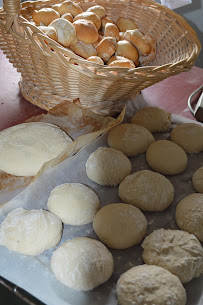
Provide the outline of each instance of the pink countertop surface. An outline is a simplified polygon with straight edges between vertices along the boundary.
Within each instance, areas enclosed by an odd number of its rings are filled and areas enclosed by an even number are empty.
[[[181,73],[177,75],[168,78],[142,91],[143,96],[149,105],[156,106],[166,110],[170,112],[178,114],[187,118],[194,119],[187,106],[187,101],[190,94],[203,84],[203,69],[194,66],[190,71]],[[0,131],[11,126],[21,123],[32,116],[35,116],[45,112],[45,111],[25,100],[20,91],[18,84],[21,76],[8,60],[0,49]]]

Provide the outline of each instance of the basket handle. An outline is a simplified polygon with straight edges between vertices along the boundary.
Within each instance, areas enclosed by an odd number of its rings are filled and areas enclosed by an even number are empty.
[[[9,30],[13,23],[16,16],[20,13],[21,5],[20,0],[3,0],[3,7],[6,14],[6,30]]]

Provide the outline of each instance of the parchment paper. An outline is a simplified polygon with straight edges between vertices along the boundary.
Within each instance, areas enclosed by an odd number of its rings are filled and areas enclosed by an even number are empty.
[[[85,292],[81,292],[68,288],[56,280],[50,269],[50,259],[54,249],[49,250],[35,257],[31,257],[12,252],[8,250],[4,247],[0,245],[0,275],[13,282],[35,296],[43,302],[48,305],[116,305],[116,283],[120,275],[132,267],[143,263],[141,255],[142,249],[140,244],[125,250],[115,250],[109,249],[113,255],[115,265],[113,274],[110,280],[91,291]],[[103,135],[97,139],[73,156],[62,161],[53,168],[49,168],[24,190],[0,209],[0,223],[10,211],[18,207],[23,207],[27,209],[40,208],[47,209],[47,200],[52,189],[57,185],[68,182],[79,182],[89,186],[98,194],[102,206],[112,203],[121,202],[118,196],[118,187],[102,187],[91,181],[87,178],[85,170],[85,164],[90,153],[100,146],[107,146],[106,139],[108,135]],[[199,167],[203,165],[203,152],[192,156],[188,155],[188,165],[186,171],[181,174],[167,177],[172,183],[175,189],[175,199],[171,205],[163,212],[144,212],[148,222],[147,236],[155,229],[162,228],[178,229],[175,220],[175,209],[178,202],[187,195],[195,192],[191,180],[192,175]],[[187,293],[187,305],[203,305],[203,300],[202,288],[203,286],[203,276],[184,285]],[[81,226],[75,226],[65,225],[62,240],[60,244],[67,240],[80,236],[85,236],[98,239],[92,228],[92,224]],[[130,159],[133,166],[132,172],[145,169],[149,169],[145,159],[145,153]],[[128,105],[127,110],[126,121],[133,115],[137,108],[143,107],[142,97],[138,97],[135,104],[132,103]],[[178,123],[186,121],[191,121],[177,116],[172,116],[173,120],[173,127]],[[156,140],[161,139],[169,139],[169,133],[162,134],[154,134]]]

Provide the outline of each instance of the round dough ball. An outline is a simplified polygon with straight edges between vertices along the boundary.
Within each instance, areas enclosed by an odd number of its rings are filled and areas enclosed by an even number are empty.
[[[97,29],[98,30],[100,29],[101,25],[101,21],[100,17],[93,12],[84,12],[78,15],[74,18],[74,21],[79,20],[77,19],[89,20],[93,22]]]
[[[179,125],[172,130],[171,135],[171,141],[172,141],[181,147],[186,153],[193,154],[203,151],[203,126],[193,123],[185,123]]]
[[[194,174],[192,178],[192,182],[194,187],[197,192],[202,193],[203,193],[203,166],[199,168]]]
[[[151,132],[166,132],[170,130],[171,126],[171,114],[159,108],[155,107],[145,107],[136,112],[131,121],[131,123],[143,126]]]
[[[151,265],[156,265],[162,267],[166,269],[175,275],[178,276],[182,283],[188,282],[194,278],[198,277],[202,274],[203,270],[203,249],[200,243],[196,237],[190,233],[179,230],[171,230],[159,229],[154,231],[146,238],[142,244],[144,250],[142,256],[145,263]]]
[[[200,241],[203,241],[203,194],[198,193],[194,193],[187,196],[182,199],[178,204],[176,208],[176,221],[180,229],[188,232],[195,235]]]
[[[108,144],[111,148],[116,149],[124,153],[126,156],[131,157],[138,155],[136,154],[144,153],[147,149],[151,143],[155,141],[153,135],[146,129],[141,126],[130,124],[120,124],[122,125],[118,125],[112,129],[109,133],[108,138]]]
[[[162,211],[170,205],[173,200],[174,196],[174,187],[168,179],[162,175],[158,173],[147,170],[143,170],[134,173],[128,176],[123,180],[119,186],[119,195],[122,200],[139,208],[144,211]]]
[[[121,305],[130,305],[134,304],[139,305],[165,305],[169,304],[174,305],[186,305],[186,292],[178,277],[163,268],[157,266],[141,265],[130,269],[126,272],[122,274],[118,281],[117,286],[117,293],[118,303]]]
[[[147,229],[147,221],[144,215],[140,210],[133,206],[123,203],[117,203],[113,204],[109,204],[98,211],[94,219],[93,223],[93,227],[100,240],[109,247],[115,249],[125,249],[137,244],[141,241],[146,233]]]
[[[187,156],[183,149],[176,144],[170,141],[166,140],[160,140],[151,144],[147,150],[146,154],[146,158],[147,162],[152,169],[165,175],[173,175],[181,173],[186,169],[187,165],[187,160],[188,162]]]
[[[50,26],[54,27],[56,29],[58,42],[63,45],[63,46],[68,47],[71,45],[76,45],[78,40],[77,39],[76,32],[75,28],[71,22],[66,19],[62,18],[57,18],[59,19],[55,19],[52,23],[51,21]]]
[[[88,20],[83,19],[79,19],[75,21],[74,20],[73,25],[75,28],[78,40],[87,44],[91,44],[97,42],[98,38],[98,31],[96,27],[93,22]]]
[[[93,6],[87,9],[87,12],[93,12],[101,18],[101,19],[105,17],[106,15],[106,11],[103,7],[99,5],[94,5],[96,6]]]
[[[60,219],[55,215],[47,211],[43,210],[26,210],[22,208],[17,208],[8,214],[4,221],[2,223],[0,227],[0,244],[13,251],[28,255],[37,255],[48,249],[55,247],[59,243],[61,239],[62,231],[62,223]]]
[[[63,223],[73,225],[83,225],[92,222],[94,217],[96,213],[100,207],[100,202],[98,197],[94,191],[90,188],[82,184],[78,183],[67,183],[58,186],[53,189],[48,200],[48,207],[49,211],[60,217]]]
[[[108,186],[117,186],[125,177],[131,173],[132,167],[130,160],[120,151],[105,147],[100,147],[93,152],[89,157],[86,163],[86,172],[89,179],[101,185]]]
[[[32,176],[36,175],[39,170],[44,163],[58,156],[68,145],[72,141],[65,132],[55,125],[39,122],[34,123],[26,123],[17,125],[4,130],[0,134],[0,170],[13,175],[20,176]]]
[[[84,291],[93,289],[106,281],[112,276],[114,264],[112,255],[106,247],[105,245],[98,241],[90,238],[84,237],[79,237],[68,241],[64,243],[58,248],[54,252],[51,259],[51,269],[58,280],[68,287],[78,290],[82,290]]]

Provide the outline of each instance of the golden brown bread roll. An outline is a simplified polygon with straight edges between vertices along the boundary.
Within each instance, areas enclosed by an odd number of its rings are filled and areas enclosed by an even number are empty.
[[[117,43],[117,50],[115,54],[119,56],[122,56],[131,60],[134,62],[136,62],[139,56],[137,49],[128,41],[126,40],[122,40]]]
[[[108,18],[106,17],[105,17],[101,19],[101,26],[102,32],[104,32],[105,26],[107,23],[113,23],[114,25],[114,22]]]
[[[138,28],[138,27],[134,21],[135,20],[129,19],[131,18],[126,18],[120,17],[116,23],[117,27],[118,27],[120,32],[124,32],[128,30],[133,30]]]
[[[56,11],[59,12],[59,8],[61,5],[61,3],[57,4],[56,4],[51,7]]]
[[[98,56],[102,58],[104,61],[105,62],[109,60],[111,56],[115,53],[117,46],[116,39],[113,37],[104,37],[97,46],[96,48]]]
[[[69,47],[70,45],[74,45],[77,43],[77,39],[76,32],[75,28],[72,23],[65,19],[59,18],[55,20],[49,25],[55,28],[57,32],[58,40],[59,43],[66,47]]]
[[[111,23],[106,23],[104,31],[104,36],[107,37],[114,37],[118,42],[119,38],[119,30],[117,26],[115,24]]]
[[[93,43],[93,46],[96,48],[99,43],[103,38],[103,36],[99,35],[98,34],[98,38],[97,42]]]
[[[112,62],[116,60],[120,60],[124,59],[125,61],[126,58],[122,56],[113,55],[108,61],[107,64],[108,65]]]
[[[96,56],[89,56],[91,57],[87,58],[87,60],[101,65],[104,65],[104,63],[102,59],[100,57]]]
[[[78,40],[79,40],[87,44],[91,44],[97,42],[98,38],[98,32],[93,22],[92,22],[88,20],[80,19],[73,22],[74,27],[75,27]]]
[[[56,41],[58,41],[57,38],[57,32],[55,28],[51,26],[38,26],[38,28],[42,31],[50,38]]]
[[[151,51],[151,45],[150,43],[144,35],[137,29],[133,30],[127,30],[124,35],[123,38],[123,39],[127,40],[133,44],[138,50],[142,55],[148,55]]]
[[[38,10],[35,10],[33,12],[33,21],[38,25],[43,25],[47,26],[54,20],[60,17],[60,15],[57,11],[52,8],[43,8],[37,11]]]
[[[141,55],[140,57],[140,61],[144,67],[145,66],[148,65],[156,56],[156,39],[150,36],[145,36],[151,45],[151,50],[149,54],[150,55],[145,56]]]
[[[121,59],[113,61],[107,66],[112,67],[120,67],[127,68],[131,69],[136,67],[135,66],[134,63],[130,60],[126,58],[125,59]]]
[[[103,7],[99,5],[94,5],[96,6],[93,6],[87,9],[88,12],[93,12],[101,18],[99,19],[101,19],[106,16],[106,11]]]
[[[93,46],[92,44],[87,44],[83,42],[79,41],[78,42],[75,46],[70,46],[70,49],[76,54],[80,56],[81,56],[86,59],[90,57],[91,56],[96,56],[97,54],[96,50]]]
[[[74,20],[75,21],[79,19],[83,19],[92,21],[96,27],[98,31],[100,29],[101,25],[101,20],[95,13],[91,12],[84,12],[80,14],[75,17]]]
[[[68,0],[69,1],[64,1],[60,6],[58,10],[58,13],[59,11],[60,15],[64,15],[66,13],[70,13],[74,18],[77,15],[82,13],[83,11],[81,7],[77,4],[73,2]]]
[[[73,16],[69,13],[65,13],[65,14],[60,17],[64,19],[65,19],[71,22],[72,24],[73,22]]]

